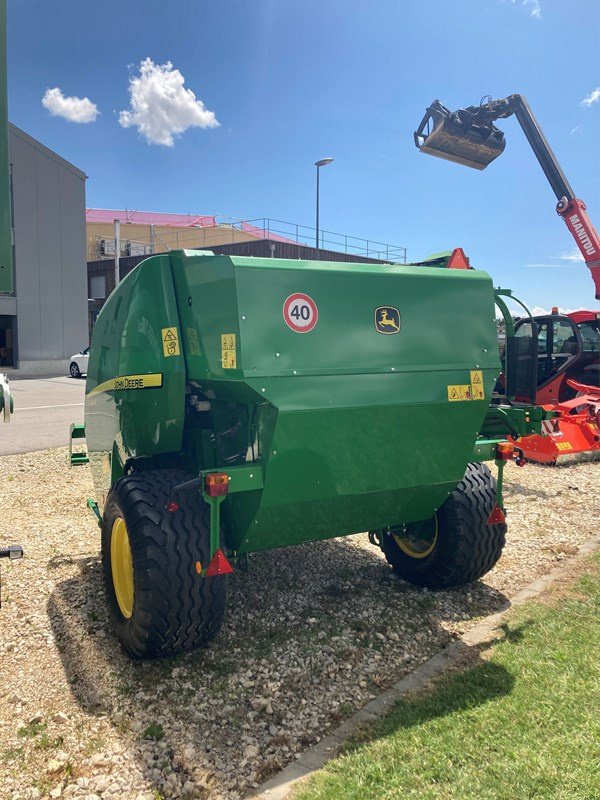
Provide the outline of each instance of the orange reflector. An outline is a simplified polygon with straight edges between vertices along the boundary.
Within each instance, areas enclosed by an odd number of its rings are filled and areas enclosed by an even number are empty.
[[[202,571],[202,565],[200,561],[196,561],[195,565],[195,569],[197,574],[200,575]]]
[[[500,524],[505,522],[505,515],[503,511],[496,503],[493,509],[488,518],[487,522],[489,525]]]
[[[216,550],[216,551],[206,571],[205,576],[207,577],[230,574],[234,571],[231,565],[220,548]]]
[[[225,473],[211,473],[205,476],[205,493],[210,497],[216,497],[226,495],[228,491],[229,476]]]
[[[514,446],[507,442],[499,442],[496,447],[496,458],[501,461],[510,461],[513,459],[514,451]]]

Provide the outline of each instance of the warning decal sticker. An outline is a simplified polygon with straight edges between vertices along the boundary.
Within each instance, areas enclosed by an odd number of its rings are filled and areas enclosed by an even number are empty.
[[[188,327],[187,330],[187,335],[188,339],[189,349],[191,355],[200,355],[201,353],[198,334],[197,329]]]
[[[448,395],[448,400],[452,402],[455,401],[464,401],[472,399],[471,392],[471,385],[447,385]]]
[[[285,301],[283,307],[283,316],[286,323],[291,330],[300,333],[306,333],[314,329],[318,320],[318,311],[317,306],[313,299],[307,295],[302,293],[296,293],[289,296]]]
[[[180,355],[179,339],[177,327],[161,328],[161,337],[163,345],[163,351],[164,357],[176,356]]]
[[[452,385],[447,385],[448,399],[450,402],[463,401],[480,400],[484,399],[483,374],[481,370],[470,370],[470,384]]]
[[[561,441],[563,442],[555,442],[557,449],[562,450],[572,450],[573,448],[572,444],[571,443],[566,441]]]
[[[481,370],[471,370],[470,373],[471,387],[471,391],[472,399],[477,400],[484,399],[483,375]]]
[[[236,356],[236,334],[221,334],[221,360],[223,369],[234,369],[237,367]]]

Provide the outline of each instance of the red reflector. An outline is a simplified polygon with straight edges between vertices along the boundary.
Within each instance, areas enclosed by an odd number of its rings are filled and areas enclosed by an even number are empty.
[[[220,548],[216,550],[216,551],[206,571],[205,576],[208,577],[229,574],[234,572],[233,568]]]
[[[210,497],[216,497],[226,495],[228,491],[229,476],[225,473],[211,473],[205,476],[205,493]]]
[[[459,247],[454,249],[448,262],[447,267],[451,269],[470,269],[469,259],[465,254],[462,248]]]
[[[172,513],[178,511],[180,507],[178,503],[174,501],[169,501],[166,505],[166,510]]]
[[[503,461],[510,461],[513,459],[514,451],[514,446],[507,442],[499,442],[496,447],[496,459]]]
[[[501,508],[496,503],[493,509],[488,518],[487,522],[489,525],[500,524],[505,522],[505,515]]]

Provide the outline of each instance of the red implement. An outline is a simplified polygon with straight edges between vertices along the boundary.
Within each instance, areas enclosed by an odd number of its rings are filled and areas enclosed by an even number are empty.
[[[526,458],[534,462],[552,465],[564,460],[594,460],[600,458],[600,387],[590,387],[570,379],[566,382],[579,394],[574,398],[556,405],[544,406],[547,410],[557,411],[558,416],[543,423],[545,436],[533,435],[520,440],[519,445],[522,449]]]

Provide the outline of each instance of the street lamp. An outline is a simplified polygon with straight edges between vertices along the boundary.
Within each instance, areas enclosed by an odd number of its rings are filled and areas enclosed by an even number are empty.
[[[324,158],[314,163],[317,169],[316,196],[316,249],[318,254],[319,248],[319,174],[320,168],[329,164],[333,162],[334,158]]]

